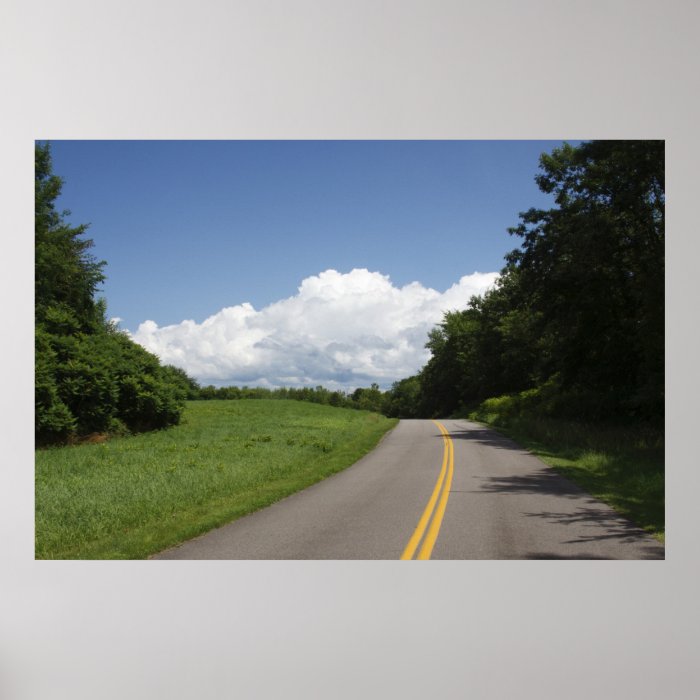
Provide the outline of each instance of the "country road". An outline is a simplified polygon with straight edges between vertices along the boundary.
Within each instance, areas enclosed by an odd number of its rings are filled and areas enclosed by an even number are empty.
[[[464,420],[402,420],[375,450],[348,469],[264,509],[152,557],[156,559],[665,559],[665,547],[554,471],[528,452],[494,431]]]

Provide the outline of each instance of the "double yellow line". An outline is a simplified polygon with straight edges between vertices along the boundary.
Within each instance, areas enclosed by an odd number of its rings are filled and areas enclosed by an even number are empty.
[[[402,555],[400,560],[409,560],[413,558],[424,534],[426,534],[416,560],[426,560],[430,558],[434,546],[440,529],[449,496],[454,470],[454,447],[448,432],[440,422],[433,421],[441,431],[444,442],[444,449],[442,467],[432,494],[415,530],[408,543]]]

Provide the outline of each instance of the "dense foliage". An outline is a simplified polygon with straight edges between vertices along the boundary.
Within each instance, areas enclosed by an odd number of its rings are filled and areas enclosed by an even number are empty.
[[[446,313],[441,324],[431,332],[427,345],[433,355],[418,377],[420,415],[447,414],[472,407],[488,398],[508,394],[523,394],[530,409],[561,417],[605,421],[613,417],[641,418],[659,422],[664,415],[664,143],[660,141],[595,141],[575,147],[566,145],[540,157],[539,189],[555,196],[556,207],[548,210],[529,209],[510,233],[522,239],[521,246],[506,256],[506,264],[494,289],[471,300],[466,310]]]
[[[54,443],[96,432],[117,432],[149,430],[175,424],[179,421],[185,398],[192,395],[192,380],[180,369],[161,366],[157,358],[135,343],[105,319],[105,302],[94,299],[97,288],[104,278],[102,270],[105,264],[88,253],[93,241],[84,237],[86,225],[71,227],[65,219],[69,212],[56,212],[55,201],[61,192],[62,180],[53,174],[49,144],[35,147],[35,436],[38,444]]]

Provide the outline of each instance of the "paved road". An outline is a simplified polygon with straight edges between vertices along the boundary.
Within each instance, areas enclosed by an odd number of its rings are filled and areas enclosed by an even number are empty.
[[[508,439],[477,424],[461,420],[402,420],[374,451],[348,469],[271,506],[153,557],[159,559],[620,559],[664,559],[664,547]]]

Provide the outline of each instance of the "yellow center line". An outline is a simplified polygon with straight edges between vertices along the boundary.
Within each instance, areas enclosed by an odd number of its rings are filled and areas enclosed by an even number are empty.
[[[454,469],[454,461],[453,444],[448,432],[440,422],[433,421],[440,430],[443,436],[444,444],[442,467],[436,484],[426,507],[413,534],[410,539],[401,557],[402,561],[412,559],[419,544],[427,528],[429,528],[417,559],[429,559],[440,529],[449,496]],[[439,501],[436,511],[435,508],[439,496]],[[431,521],[434,509],[435,513]]]

